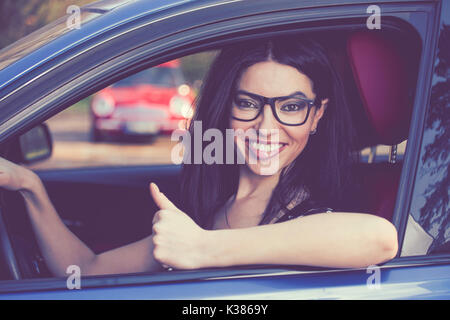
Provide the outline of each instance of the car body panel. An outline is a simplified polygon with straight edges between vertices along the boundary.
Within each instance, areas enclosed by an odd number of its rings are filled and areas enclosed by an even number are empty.
[[[377,271],[381,280],[378,286],[371,278],[375,274],[374,269],[305,272],[283,271],[273,275],[240,277],[235,276],[197,281],[175,282],[167,282],[142,285],[123,285],[114,287],[96,288],[83,287],[83,277],[80,290],[70,290],[66,288],[53,291],[25,292],[4,294],[0,294],[0,299],[131,299],[170,299],[195,300],[200,299],[241,300],[274,300],[281,299],[286,300],[321,299],[450,299],[450,280],[448,276],[449,266],[436,265],[417,267],[386,267]]]

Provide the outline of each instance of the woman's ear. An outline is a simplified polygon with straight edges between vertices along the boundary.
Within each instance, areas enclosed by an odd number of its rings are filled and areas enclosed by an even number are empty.
[[[327,97],[325,100],[324,98],[321,102],[321,110],[323,107],[324,112],[327,107],[329,100]]]
[[[317,108],[314,116],[313,125],[312,123],[311,131],[312,131],[316,132],[319,121],[323,116],[326,110],[329,99],[328,98],[321,100],[321,106],[318,110]]]

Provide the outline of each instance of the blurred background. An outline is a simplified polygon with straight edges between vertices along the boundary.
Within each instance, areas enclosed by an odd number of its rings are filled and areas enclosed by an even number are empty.
[[[74,5],[82,6],[94,2],[91,0],[0,0],[0,49],[3,48],[30,33],[66,14],[67,6]]]

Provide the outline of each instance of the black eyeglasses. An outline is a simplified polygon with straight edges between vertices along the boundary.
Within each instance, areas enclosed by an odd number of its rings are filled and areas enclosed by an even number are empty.
[[[253,121],[260,115],[265,105],[270,105],[273,115],[281,124],[291,126],[298,126],[303,125],[307,121],[311,108],[312,107],[317,105],[317,97],[314,101],[306,98],[303,93],[297,92],[291,95],[278,97],[269,98],[241,90],[237,90],[233,98],[233,103],[231,115],[234,119],[241,121]]]

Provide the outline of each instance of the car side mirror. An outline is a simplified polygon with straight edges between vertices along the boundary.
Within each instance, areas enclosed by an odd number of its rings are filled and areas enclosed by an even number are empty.
[[[50,157],[52,153],[52,141],[50,132],[46,124],[40,124],[35,127],[21,135],[18,139],[18,144],[17,142],[15,148],[15,153],[14,157],[17,162],[29,164],[39,161],[44,160]]]

